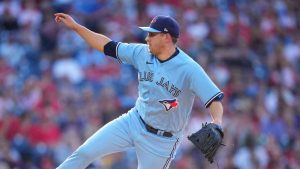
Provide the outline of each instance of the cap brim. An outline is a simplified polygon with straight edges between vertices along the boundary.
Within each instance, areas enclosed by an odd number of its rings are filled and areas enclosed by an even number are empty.
[[[162,32],[160,31],[150,27],[138,27],[141,29],[147,32]]]

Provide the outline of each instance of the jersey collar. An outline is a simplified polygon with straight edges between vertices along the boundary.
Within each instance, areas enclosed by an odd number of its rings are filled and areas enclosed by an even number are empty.
[[[179,54],[179,51],[177,47],[176,46],[176,50],[168,59],[164,60],[161,60],[157,58],[160,63],[163,63],[168,61],[175,57],[175,56]]]

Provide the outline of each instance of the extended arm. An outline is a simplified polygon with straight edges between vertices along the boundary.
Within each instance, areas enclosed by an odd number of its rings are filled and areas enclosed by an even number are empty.
[[[219,124],[217,125],[222,125],[223,108],[222,103],[219,101],[213,101],[210,105],[209,107],[211,116],[212,118],[212,123]]]
[[[69,28],[73,30],[79,34],[89,45],[98,50],[102,52],[104,51],[104,47],[107,43],[111,41],[111,39],[110,39],[104,35],[97,33],[94,32],[79,24],[69,15],[62,13],[57,13],[55,14],[54,14],[56,23],[57,22],[62,22]]]

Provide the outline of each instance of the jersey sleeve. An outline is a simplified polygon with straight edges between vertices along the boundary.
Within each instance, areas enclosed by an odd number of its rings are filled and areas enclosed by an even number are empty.
[[[191,89],[194,93],[197,96],[202,100],[205,105],[206,108],[209,107],[210,103],[215,100],[221,100],[224,96],[223,92],[219,89],[209,77],[206,73],[201,66],[197,66],[197,67],[193,69],[192,73],[190,75],[190,87]]]
[[[123,43],[119,42],[117,46],[116,55],[120,63],[130,64],[137,68],[139,63],[143,61],[145,58],[144,54],[147,53],[147,46],[143,44],[135,44]]]

